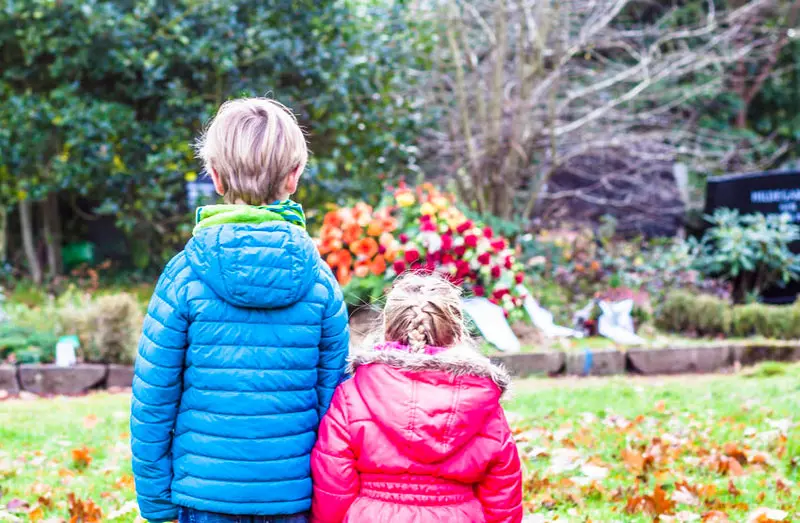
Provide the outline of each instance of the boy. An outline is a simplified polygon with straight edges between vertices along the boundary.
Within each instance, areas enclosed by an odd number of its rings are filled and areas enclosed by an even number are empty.
[[[304,137],[292,113],[278,102],[260,98],[235,100],[223,104],[198,145],[198,153],[226,205],[213,205],[197,209],[197,224],[187,247],[168,264],[158,283],[144,323],[135,372],[131,420],[133,467],[141,516],[153,522],[174,520],[210,523],[218,521],[303,522],[311,506],[310,456],[319,422],[343,376],[349,343],[348,322],[342,294],[306,232],[302,208],[291,200],[309,155]]]

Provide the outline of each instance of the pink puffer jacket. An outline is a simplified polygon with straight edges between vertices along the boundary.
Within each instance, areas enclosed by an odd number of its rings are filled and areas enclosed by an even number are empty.
[[[467,356],[464,350],[452,350],[436,356],[410,354],[397,351],[372,351],[356,357],[352,365],[354,377],[337,388],[329,411],[322,421],[317,444],[312,454],[312,470],[314,485],[312,520],[319,523],[359,522],[368,523],[443,523],[520,522],[523,516],[520,462],[516,446],[499,400],[510,380],[504,372],[479,356]]]

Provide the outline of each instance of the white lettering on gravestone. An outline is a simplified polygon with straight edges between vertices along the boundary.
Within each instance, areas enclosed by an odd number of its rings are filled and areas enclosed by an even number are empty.
[[[511,329],[505,316],[503,309],[484,298],[471,298],[462,301],[464,309],[473,321],[485,339],[500,350],[504,352],[515,353],[520,351],[521,347],[519,340]]]
[[[751,191],[750,196],[751,203],[770,203],[793,202],[800,201],[800,188],[796,189],[781,189],[761,190]]]

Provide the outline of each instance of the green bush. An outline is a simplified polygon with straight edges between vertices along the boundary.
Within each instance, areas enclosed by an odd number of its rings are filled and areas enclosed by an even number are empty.
[[[708,295],[697,295],[684,291],[674,291],[667,294],[664,301],[655,317],[657,328],[671,332],[690,333],[702,336],[726,335],[730,333],[732,320],[731,308],[727,301]]]
[[[58,338],[53,332],[39,331],[19,326],[7,321],[0,324],[0,361],[11,359],[19,363],[48,363],[53,361],[55,357],[55,348]]]
[[[656,326],[665,331],[704,336],[725,336],[746,337],[759,336],[775,339],[800,339],[800,302],[792,306],[779,306],[756,303],[745,305],[731,305],[728,301],[706,295],[695,295],[685,291],[673,291],[667,295],[656,316]]]
[[[78,335],[81,343],[81,356],[84,361],[105,363],[132,364],[135,358],[138,340],[141,331],[143,318],[138,301],[129,292],[102,296],[92,300],[88,305],[80,308],[67,307],[60,312],[64,325],[70,326],[65,329],[66,333]]]

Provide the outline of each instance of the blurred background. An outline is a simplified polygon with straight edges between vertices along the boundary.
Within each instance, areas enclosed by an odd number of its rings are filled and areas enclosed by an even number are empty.
[[[446,231],[467,219],[503,239],[490,258],[480,247],[457,254],[450,275],[471,294],[483,295],[529,322],[514,282],[524,282],[561,323],[575,323],[574,314],[597,295],[635,299],[636,328],[657,329],[667,291],[680,289],[715,300],[711,316],[734,305],[762,301],[776,285],[789,285],[800,276],[796,245],[800,177],[794,171],[800,149],[800,2],[779,0],[568,0],[296,1],[174,0],[4,0],[0,15],[0,274],[9,313],[19,325],[35,324],[41,308],[67,293],[129,291],[144,305],[158,273],[191,236],[195,206],[215,201],[212,186],[193,154],[192,143],[221,102],[239,96],[273,96],[292,108],[307,132],[312,155],[297,198],[308,212],[311,231],[355,306],[377,301],[395,273],[416,264],[449,269],[430,244],[408,243],[426,229],[420,219],[438,212]],[[699,326],[679,315],[663,321],[663,329],[690,335],[733,335],[732,320]],[[353,209],[360,218],[355,236],[342,242],[342,220],[329,214],[334,207]],[[54,313],[48,332],[67,333],[69,314]],[[731,173],[768,173],[748,178],[744,186],[726,184]],[[393,220],[368,229],[373,211]],[[458,207],[458,217],[435,203],[443,197]],[[756,333],[749,319],[736,332],[743,337]],[[795,290],[777,292],[781,301],[793,301]],[[676,311],[697,300],[675,299]]]

